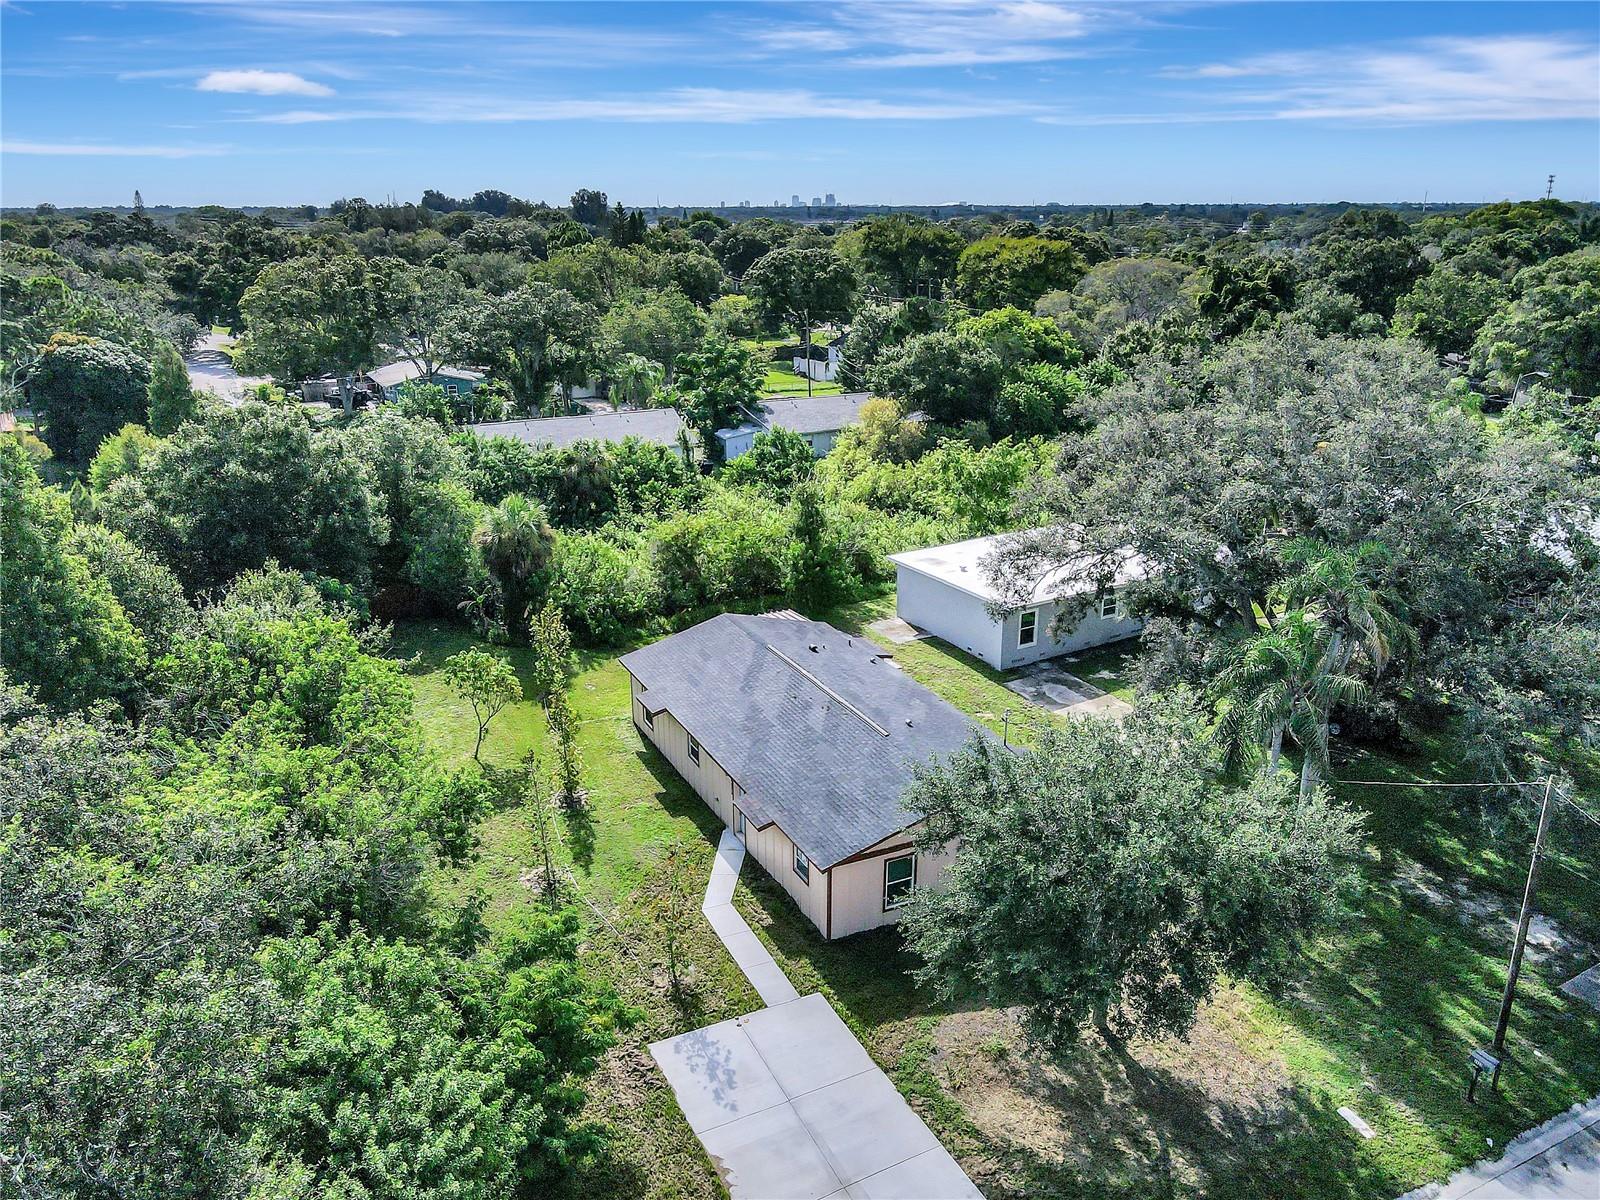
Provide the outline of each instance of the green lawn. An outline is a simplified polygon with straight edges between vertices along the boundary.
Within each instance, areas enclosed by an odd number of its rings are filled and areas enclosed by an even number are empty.
[[[645,1012],[644,1019],[608,1057],[604,1070],[590,1085],[592,1114],[616,1129],[609,1158],[578,1182],[582,1196],[677,1198],[721,1195],[715,1173],[644,1048],[648,1042],[758,1008],[761,1002],[703,920],[686,930],[689,983],[680,997],[672,993],[657,932],[640,914],[640,893],[651,884],[661,847],[681,839],[692,845],[698,874],[708,874],[720,826],[713,815],[653,750],[647,750],[630,722],[628,677],[612,655],[581,655],[571,691],[590,804],[583,820],[567,821],[561,857],[586,924],[584,966]],[[434,883],[447,903],[483,893],[490,930],[502,927],[511,908],[536,902],[522,875],[537,859],[531,827],[520,809],[494,813],[480,825],[480,848],[473,862],[460,869],[440,871]],[[475,642],[465,630],[443,622],[401,624],[394,635],[395,655],[415,661],[410,674],[419,718],[430,743],[450,762],[469,761],[475,726],[468,707],[450,692],[438,669],[446,656]],[[483,751],[484,761],[505,767],[548,745],[543,717],[536,706],[526,701],[505,710],[492,726]],[[527,652],[510,649],[509,655],[527,684]]]
[[[1571,945],[1526,966],[1501,1093],[1465,1104],[1466,1052],[1489,1041],[1522,870],[1519,839],[1499,840],[1454,793],[1344,786],[1342,794],[1367,813],[1363,892],[1337,930],[1321,940],[1281,994],[1229,986],[1206,1011],[1190,1038],[1111,1051],[1092,1039],[1054,1062],[1027,1047],[1009,1014],[977,1001],[936,1004],[911,979],[912,962],[891,929],[828,944],[758,868],[745,872],[735,900],[801,991],[823,990],[990,1197],[1063,1196],[1128,1200],[1152,1196],[1368,1198],[1386,1200],[1462,1164],[1600,1087],[1600,1016],[1556,990],[1600,941],[1600,888],[1594,881],[1600,835],[1575,821],[1559,822],[1540,903]],[[672,999],[654,933],[636,913],[661,843],[689,837],[707,867],[718,824],[660,757],[645,748],[628,720],[627,678],[610,653],[585,656],[572,688],[591,799],[589,828],[577,827],[564,853],[589,924],[586,963],[647,1013],[594,1085],[593,1112],[620,1131],[610,1160],[582,1181],[585,1196],[716,1196],[715,1175],[643,1050],[645,1042],[754,1008],[759,1002],[703,923],[694,922],[692,996]],[[971,657],[932,639],[890,648],[902,668],[995,730],[1009,710],[1013,736],[1026,739],[1028,706]],[[485,891],[491,928],[530,894],[519,878],[533,859],[530,835],[518,812],[500,812],[485,821],[478,860],[437,880],[449,898]],[[419,657],[413,676],[422,723],[439,751],[460,762],[471,752],[471,719],[435,673],[443,657],[470,640],[448,624],[401,626],[396,652]],[[1442,752],[1362,754],[1338,765],[1341,777],[1403,781],[1449,778],[1456,765]],[[505,713],[489,736],[485,758],[503,764],[545,743],[541,715],[527,703]],[[894,610],[890,596],[816,613],[853,634]],[[1099,685],[1125,685],[1123,647],[1106,648],[1070,665]],[[1335,1112],[1352,1106],[1379,1134],[1361,1141]]]
[[[789,368],[772,364],[766,371],[761,384],[761,394],[766,395],[807,395],[807,380]],[[843,387],[836,382],[812,381],[810,395],[842,395]]]

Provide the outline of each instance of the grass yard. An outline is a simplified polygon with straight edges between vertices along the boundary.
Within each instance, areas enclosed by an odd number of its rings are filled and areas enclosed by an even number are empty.
[[[1600,1089],[1600,1014],[1557,991],[1559,983],[1592,963],[1600,936],[1600,882],[1600,834],[1570,819],[1546,867],[1539,911],[1551,920],[1549,945],[1526,960],[1500,1094],[1473,1106],[1465,1103],[1466,1055],[1491,1039],[1526,859],[1524,837],[1507,858],[1481,848],[1497,839],[1446,792],[1344,786],[1339,792],[1368,815],[1364,889],[1339,929],[1319,942],[1299,975],[1279,996],[1243,984],[1226,988],[1206,1010],[1189,1038],[1109,1050],[1092,1037],[1057,1062],[1028,1048],[1012,1015],[977,1001],[935,1005],[910,976],[913,961],[890,930],[826,944],[778,887],[759,874],[743,878],[735,901],[802,992],[822,989],[988,1195],[1129,1200],[1154,1196],[1361,1198],[1387,1200],[1482,1156],[1484,1151]],[[891,647],[908,673],[993,728],[1009,696],[998,673],[939,641]],[[1405,782],[1450,779],[1454,764],[1443,756],[1362,753],[1338,764],[1341,777]],[[1081,655],[1069,668],[1122,695],[1127,646]],[[858,632],[893,608],[889,598],[828,613],[841,628]],[[1378,1132],[1372,1142],[1360,1139],[1336,1111],[1349,1105]],[[1531,832],[1530,812],[1512,817]]]
[[[691,845],[697,878],[708,873],[720,827],[711,813],[654,751],[647,751],[630,723],[628,677],[612,655],[581,655],[572,694],[590,803],[584,819],[567,822],[560,856],[586,924],[585,965],[646,1015],[612,1052],[591,1087],[591,1114],[617,1131],[609,1158],[579,1182],[578,1195],[672,1200],[723,1195],[716,1175],[644,1047],[648,1042],[758,1008],[759,999],[704,921],[693,920],[687,934],[688,983],[681,998],[672,995],[658,933],[641,914],[641,902],[658,876],[659,848],[680,839]],[[447,903],[483,894],[489,929],[502,928],[512,908],[537,902],[527,872],[539,860],[526,815],[516,808],[493,813],[481,826],[477,858],[461,869],[441,871],[434,884]],[[420,622],[396,627],[394,653],[415,662],[410,673],[420,721],[431,744],[451,763],[470,760],[475,725],[468,707],[447,688],[439,669],[445,657],[476,642],[466,631],[450,624]],[[502,711],[486,738],[483,759],[496,765],[511,766],[530,751],[546,752],[543,713],[529,701]],[[527,652],[507,650],[527,685]]]
[[[1600,831],[1558,817],[1541,889],[1544,939],[1527,958],[1500,1095],[1465,1104],[1466,1052],[1490,1039],[1525,859],[1527,811],[1507,816],[1517,835],[1499,839],[1449,792],[1342,786],[1344,797],[1367,812],[1364,889],[1339,929],[1319,942],[1291,985],[1276,996],[1239,984],[1216,997],[1189,1038],[1109,1050],[1092,1037],[1055,1062],[1028,1047],[1009,1013],[975,1001],[936,1004],[912,979],[913,962],[891,929],[827,944],[759,868],[744,873],[735,900],[801,991],[823,990],[988,1196],[1132,1200],[1155,1196],[1391,1199],[1472,1159],[1600,1087],[1600,1015],[1558,992],[1557,984],[1593,961],[1600,930]],[[627,678],[611,653],[582,655],[573,690],[590,799],[589,820],[571,828],[563,856],[589,925],[586,963],[647,1014],[612,1054],[593,1089],[592,1112],[619,1132],[610,1158],[581,1183],[585,1196],[713,1197],[721,1188],[644,1048],[645,1042],[754,1008],[759,1002],[703,922],[693,922],[691,995],[673,999],[654,931],[637,911],[652,883],[658,846],[685,837],[707,870],[718,823],[659,756],[645,748],[628,718]],[[1012,736],[1026,739],[1028,719],[1051,720],[1003,687],[1003,677],[939,641],[887,647],[907,672],[996,731],[1009,710]],[[523,879],[535,856],[523,815],[506,810],[485,821],[478,859],[436,881],[447,898],[484,892],[491,929],[532,896]],[[398,628],[396,653],[417,658],[412,675],[422,721],[433,744],[456,762],[471,754],[472,718],[436,674],[443,658],[471,640],[453,625],[420,623]],[[1440,753],[1361,754],[1338,764],[1341,777],[1402,782],[1449,778],[1456,766]],[[485,760],[506,765],[546,741],[539,711],[527,703],[501,714],[486,743]],[[1123,647],[1082,655],[1068,668],[1113,692],[1126,687]],[[892,595],[815,614],[856,635],[893,610]],[[1348,1104],[1378,1132],[1363,1142],[1335,1112]]]
[[[781,395],[786,396],[807,395],[807,380],[787,367],[769,365],[761,384],[761,392],[763,396]],[[838,382],[812,381],[810,394],[816,396],[842,394],[843,388]]]

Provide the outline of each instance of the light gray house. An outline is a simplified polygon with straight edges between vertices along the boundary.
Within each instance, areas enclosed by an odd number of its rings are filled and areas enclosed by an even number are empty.
[[[392,403],[399,399],[399,388],[405,383],[423,380],[425,374],[420,366],[410,360],[402,360],[371,370],[366,376],[381,390],[385,400]],[[451,397],[469,394],[484,383],[485,373],[454,365],[440,365],[435,368],[432,381],[440,386]]]
[[[1092,600],[1087,614],[1059,636],[1052,632],[1055,616],[1062,610],[1058,600],[1097,590],[1093,581],[1067,579],[1057,571],[1038,581],[1028,602],[1012,606],[989,581],[984,566],[1006,535],[996,535],[892,555],[897,571],[897,613],[905,622],[929,632],[979,658],[1000,671],[1129,637],[1141,632],[1144,622],[1126,615],[1121,587],[1144,576],[1143,563],[1130,552],[1114,578],[1111,591]],[[990,605],[1008,604],[1002,617],[991,615]]]
[[[758,434],[782,428],[804,437],[818,458],[832,450],[840,431],[858,422],[861,409],[871,397],[867,392],[812,397],[768,397],[761,400],[755,412],[740,426],[717,431],[716,435],[722,445],[725,460],[731,460],[748,451]]]
[[[937,885],[949,865],[950,853],[920,854],[911,842],[919,818],[899,805],[916,765],[956,751],[981,729],[966,716],[895,667],[875,644],[789,612],[758,616],[723,614],[625,655],[619,660],[631,677],[632,720],[828,939],[896,922],[913,888]]]
[[[591,413],[569,416],[478,423],[469,427],[480,438],[501,437],[511,438],[537,448],[561,448],[581,441],[620,442],[630,437],[676,449],[680,449],[680,434],[687,430],[677,409],[662,408]]]

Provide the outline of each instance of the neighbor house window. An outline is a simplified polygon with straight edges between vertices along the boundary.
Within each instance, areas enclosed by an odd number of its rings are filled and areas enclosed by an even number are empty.
[[[915,884],[916,862],[914,853],[902,856],[886,859],[884,866],[883,906],[885,911],[902,906],[910,899]]]
[[[1038,610],[1030,609],[1022,612],[1020,619],[1018,645],[1024,647],[1035,644],[1037,637]]]
[[[1101,596],[1099,604],[1100,615],[1102,619],[1114,619],[1119,616],[1120,604],[1118,597],[1112,592]]]
[[[810,868],[811,864],[808,858],[799,848],[795,846],[794,855],[794,871],[803,881],[809,884]]]
[[[691,735],[688,741],[688,752],[690,760],[698,766],[701,762],[701,747],[696,738]]]
[[[448,397],[454,399],[459,397],[459,385],[455,383],[446,383],[444,389]]]

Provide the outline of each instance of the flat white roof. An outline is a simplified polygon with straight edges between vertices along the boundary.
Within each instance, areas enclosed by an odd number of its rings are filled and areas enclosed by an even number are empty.
[[[1017,535],[999,534],[890,555],[890,561],[978,597],[988,603],[999,603],[1005,599],[989,580],[986,568],[988,562],[1002,544]],[[1041,603],[1057,597],[1092,591],[1096,585],[1088,578],[1073,578],[1067,569],[1059,568],[1047,573],[1035,582],[1029,603]],[[1146,564],[1129,547],[1113,578],[1113,587],[1144,578],[1147,573]]]

